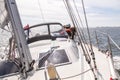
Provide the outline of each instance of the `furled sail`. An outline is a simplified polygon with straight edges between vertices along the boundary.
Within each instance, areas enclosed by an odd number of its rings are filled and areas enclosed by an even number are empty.
[[[4,28],[5,24],[6,26],[9,21],[8,18],[8,14],[6,8],[5,9],[5,4],[4,0],[0,0],[0,28]]]

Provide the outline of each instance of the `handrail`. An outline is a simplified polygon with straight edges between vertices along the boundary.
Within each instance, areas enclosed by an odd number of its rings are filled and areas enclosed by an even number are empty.
[[[98,31],[94,31],[97,32],[98,32],[102,34],[106,35],[106,37],[110,39],[115,46],[120,50],[120,48],[116,42],[114,41],[110,35],[104,32]],[[97,34],[97,33],[96,32],[96,34]]]
[[[120,48],[116,42],[110,37],[112,36],[109,36],[109,37],[116,47],[120,50]]]
[[[99,44],[98,39],[99,41],[97,34],[97,32],[106,36],[108,41],[108,45],[109,49],[108,50],[110,51],[110,55],[111,57],[110,56],[112,63],[113,68],[114,67],[113,63],[114,63],[113,59],[113,55],[111,46],[110,42],[112,42],[116,47],[117,48],[120,50],[120,48],[116,42],[114,41],[110,35],[104,32],[99,31],[95,31],[95,32],[97,43],[98,49],[99,47]],[[116,73],[118,77],[119,79],[120,77],[117,72]],[[99,50],[100,50],[101,49],[99,49]],[[115,69],[114,68],[114,70],[115,70]]]

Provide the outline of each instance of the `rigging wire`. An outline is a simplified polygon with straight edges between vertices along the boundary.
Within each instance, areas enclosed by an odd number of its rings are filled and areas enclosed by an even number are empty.
[[[83,9],[85,20],[87,29],[89,40],[91,51],[93,54],[92,42],[91,43],[90,31],[89,30],[87,18],[85,9],[84,2],[85,1],[81,0]]]
[[[91,51],[91,53],[94,65],[94,69],[95,67],[97,71],[97,67],[95,59],[95,55],[93,51],[92,43],[90,33],[89,29],[88,24],[86,13],[85,6],[84,7],[84,2],[85,1],[81,0],[83,9],[85,19],[87,30],[89,39]],[[96,77],[95,78],[96,80]]]
[[[82,27],[83,27],[83,23],[78,10],[77,6],[75,2],[75,0],[73,0],[73,3],[76,11],[79,19]]]
[[[71,5],[67,2],[64,2],[67,8],[67,10],[71,18],[71,20],[72,20],[75,27],[78,26],[76,19],[76,18],[73,14],[70,6],[68,5]],[[90,62],[91,61],[90,56],[88,56],[84,53],[87,53],[85,49],[84,48],[83,43],[82,45],[83,39],[81,34],[78,29],[77,32],[78,38],[81,44],[81,46],[83,50],[83,52],[86,58],[87,62]],[[80,36],[79,37],[79,35],[80,35]]]
[[[43,22],[45,22],[45,19],[43,13],[41,6],[40,1],[38,0],[38,4],[41,14]]]
[[[64,2],[68,10],[67,10],[70,16],[74,26],[78,28],[78,26],[77,19],[72,11],[73,11],[71,7],[69,2],[67,1],[69,0],[64,0]],[[79,39],[80,43],[81,41],[81,48],[83,49],[83,53],[84,53],[86,59],[92,59],[85,54],[86,52],[84,51],[86,51],[83,46],[82,42],[83,40],[80,32],[78,32],[80,30],[77,30],[78,33],[79,35],[78,34]],[[93,69],[92,71],[95,78],[96,80],[96,75]],[[89,63],[90,68],[92,68],[92,64]],[[79,38],[81,37],[81,39]],[[95,63],[95,60],[94,61]],[[80,35],[80,37],[79,36]]]
[[[71,7],[70,6],[69,7],[70,3],[68,3],[69,10],[71,11],[72,18],[75,20],[73,20],[75,25],[73,26],[77,27],[78,30],[77,34],[78,32],[79,41],[81,41],[80,44],[81,42],[81,46],[83,46],[84,54],[85,55],[87,56],[85,56],[88,63],[90,63],[91,60],[89,54],[87,50],[87,47],[86,49],[84,42],[85,44],[82,34],[82,30],[79,29],[82,29],[78,27],[79,25],[79,24],[76,17],[72,11],[73,11]],[[85,54],[86,52],[87,54]],[[88,54],[88,56],[86,55]],[[82,45],[82,43],[83,43],[83,44]]]
[[[86,47],[85,43],[84,36],[82,32],[82,30],[79,26],[78,28],[79,24],[75,15],[73,13],[73,17],[78,30],[78,36],[80,36],[81,43],[83,47],[84,51],[84,54],[88,63],[90,64],[91,60],[90,56]],[[71,11],[73,11],[72,9]],[[87,53],[87,54],[86,55],[86,53]],[[87,57],[87,55],[88,55],[88,56]]]
[[[75,0],[73,0],[73,3],[76,11],[81,24],[82,29],[81,27],[81,33],[83,34],[83,38],[87,45],[86,45],[88,48],[89,50],[90,48],[88,45],[88,43],[85,37],[85,35],[82,28],[83,28],[83,23],[80,15],[76,4]]]

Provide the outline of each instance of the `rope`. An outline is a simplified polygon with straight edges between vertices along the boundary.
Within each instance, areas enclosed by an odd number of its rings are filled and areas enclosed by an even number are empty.
[[[84,74],[91,70],[94,70],[92,69],[93,68],[89,69],[81,73],[71,76],[63,78],[60,79],[67,79],[76,77]]]

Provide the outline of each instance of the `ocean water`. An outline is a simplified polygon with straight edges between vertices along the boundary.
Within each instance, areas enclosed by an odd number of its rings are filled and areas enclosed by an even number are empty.
[[[120,45],[120,27],[99,27],[95,28],[90,28],[90,33],[92,41],[93,44],[95,44],[93,45],[97,47],[96,41],[95,36],[96,38],[95,34],[95,31],[103,32],[109,34],[114,41],[118,44],[119,47]],[[0,54],[1,54],[5,55],[3,53],[5,48],[8,44],[9,39],[11,36],[9,35],[11,34],[6,31],[4,31],[0,29]],[[116,46],[111,42],[109,43],[113,46],[111,46],[113,55],[114,63],[116,69],[120,71],[120,50],[116,48]],[[107,50],[109,46],[108,45],[108,39],[105,34],[97,33],[98,38],[99,40],[98,39],[99,44],[99,48],[102,50]]]
[[[97,28],[90,28],[90,31],[92,42],[95,46],[97,46],[96,42],[96,38],[94,37],[96,37],[95,32],[96,30],[99,45],[99,47],[104,48],[108,48],[108,39],[107,35],[109,35],[119,47],[120,45],[120,27],[99,27]],[[110,39],[110,42],[113,53],[114,56],[120,56],[120,51],[119,53],[120,50],[116,48],[116,47]]]
[[[95,36],[96,38],[95,32],[96,30],[98,40],[99,46],[100,49],[105,51],[105,50],[109,49],[108,40],[108,38],[106,34],[102,34],[105,33],[107,33],[114,41],[120,48],[120,27],[98,27],[96,28],[90,28],[90,31],[92,42],[94,45],[94,46],[98,47],[96,40]],[[119,72],[120,70],[120,49],[119,49],[115,46],[111,40],[110,39],[110,43],[112,51],[113,57],[115,67]]]

